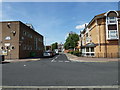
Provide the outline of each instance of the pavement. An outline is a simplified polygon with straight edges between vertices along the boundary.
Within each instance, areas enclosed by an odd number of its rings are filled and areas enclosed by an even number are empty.
[[[34,61],[41,60],[41,58],[28,58],[26,59],[16,59],[6,60],[2,61],[3,63],[8,62],[19,62],[30,61]]]
[[[110,62],[119,61],[120,59],[120,58],[102,58],[88,57],[80,57],[67,53],[64,54],[68,57],[69,60],[77,62]]]

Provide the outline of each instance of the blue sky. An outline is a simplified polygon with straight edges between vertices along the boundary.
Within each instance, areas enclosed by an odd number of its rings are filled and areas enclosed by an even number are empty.
[[[65,37],[68,32],[73,31],[77,33],[79,33],[83,28],[83,24],[88,23],[94,16],[108,11],[109,10],[118,10],[118,3],[116,2],[78,2],[22,2],[4,2],[2,5],[2,20],[0,21],[6,21],[10,20],[15,21],[21,21],[24,23],[30,23],[34,26],[35,30],[41,34],[45,37],[46,37],[46,44],[49,45],[55,42],[59,42],[57,43],[63,42],[65,41]]]

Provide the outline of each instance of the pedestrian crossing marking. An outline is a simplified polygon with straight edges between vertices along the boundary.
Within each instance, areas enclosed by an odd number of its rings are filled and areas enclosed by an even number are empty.
[[[61,62],[59,63],[63,62],[67,62],[66,63],[71,61],[58,61],[60,60],[56,61],[55,60],[50,62]]]

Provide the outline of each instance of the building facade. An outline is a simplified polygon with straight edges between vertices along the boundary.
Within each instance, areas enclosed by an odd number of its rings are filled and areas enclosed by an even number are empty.
[[[109,11],[105,13],[100,14],[95,16],[85,28],[84,30],[80,32],[80,40],[79,42],[80,50],[82,54],[82,56],[86,56],[99,57],[109,57],[107,58],[115,57],[119,57],[119,42],[120,38],[119,40],[120,34],[120,11],[116,11],[112,10],[114,11]]]
[[[32,57],[41,57],[43,55],[44,47],[43,40],[43,36],[35,31],[33,27],[32,29],[32,25],[28,24],[25,24],[20,21],[6,21],[4,22],[0,22],[0,24],[2,28],[0,28],[1,37],[0,38],[0,50],[2,55],[5,55],[5,59],[18,59]]]
[[[59,52],[63,52],[64,50],[64,46],[61,42],[59,45],[58,43],[58,50]]]

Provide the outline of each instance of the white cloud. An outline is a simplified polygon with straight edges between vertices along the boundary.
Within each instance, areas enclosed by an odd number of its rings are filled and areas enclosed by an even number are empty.
[[[84,29],[85,28],[85,24],[87,25],[89,24],[87,23],[81,25],[77,25],[75,28],[79,30],[82,29]]]

